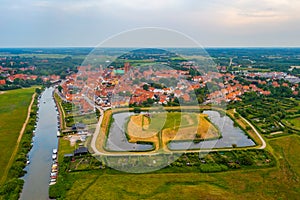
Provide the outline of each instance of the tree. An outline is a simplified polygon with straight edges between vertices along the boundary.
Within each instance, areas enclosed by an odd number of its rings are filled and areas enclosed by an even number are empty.
[[[100,110],[96,108],[95,107],[96,111],[96,116],[98,120],[101,115]]]
[[[141,108],[137,107],[134,107],[134,113],[140,113],[141,112]]]
[[[246,126],[246,130],[249,131],[252,129],[250,126]]]
[[[41,89],[40,88],[36,88],[35,91],[37,94],[41,94]]]
[[[253,165],[254,163],[254,162],[250,156],[249,155],[245,155],[244,153],[244,155],[240,157],[241,164],[246,165]]]
[[[144,90],[148,91],[149,90],[149,86],[146,84],[144,84],[143,87]]]
[[[240,117],[238,113],[234,113],[234,117],[237,119],[241,118]]]
[[[63,89],[61,85],[58,86],[58,91],[61,93]]]

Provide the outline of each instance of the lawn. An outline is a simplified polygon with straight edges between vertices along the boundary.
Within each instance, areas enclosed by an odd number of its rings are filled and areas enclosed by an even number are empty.
[[[20,131],[25,120],[27,115],[27,110],[29,105],[31,101],[31,98],[36,88],[28,88],[26,89],[22,89],[7,91],[0,95],[0,147],[1,151],[0,162],[0,168],[3,170],[0,170],[0,177],[2,177],[5,168],[15,147]]]
[[[296,135],[292,135],[269,140],[270,148],[272,148],[277,159],[278,166],[270,168],[255,169],[251,168],[217,173],[202,173],[198,172],[176,173],[169,172],[167,173],[131,174],[119,173],[115,171],[103,170],[97,170],[68,173],[66,183],[71,184],[67,193],[66,199],[298,199],[300,192],[299,180],[300,172],[300,157],[297,156],[300,150],[300,137]]]

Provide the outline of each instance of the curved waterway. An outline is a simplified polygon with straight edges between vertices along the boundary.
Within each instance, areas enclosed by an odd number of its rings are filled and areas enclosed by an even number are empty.
[[[215,111],[204,111],[203,113],[208,115],[209,118],[214,125],[217,126],[221,133],[222,138],[217,139],[198,142],[196,143],[192,141],[182,141],[170,142],[167,147],[171,150],[201,149],[224,148],[230,148],[234,144],[238,147],[245,147],[254,146],[255,144],[252,139],[247,136],[239,127],[235,126],[233,121],[227,116],[221,116],[219,112]],[[136,113],[128,112],[118,113],[113,115],[114,122],[112,123],[106,144],[106,149],[113,151],[145,151],[150,150],[154,147],[152,145],[146,144],[129,143],[125,134],[124,129],[125,124],[131,115],[133,115]]]
[[[153,149],[153,145],[147,144],[145,144],[129,143],[125,133],[124,131],[125,129],[125,125],[130,116],[134,115],[136,113],[129,112],[126,112],[122,113],[118,113],[113,115],[114,120],[110,128],[110,131],[107,140],[106,144],[106,148],[111,151],[145,151]]]
[[[20,198],[20,199],[25,200],[45,200],[49,199],[48,194],[50,175],[52,160],[52,149],[57,148],[58,142],[57,136],[58,126],[58,114],[54,100],[52,95],[55,88],[50,87],[43,92],[41,96],[39,105],[37,126],[35,130],[35,135],[33,138],[33,147],[29,153],[29,157],[30,163],[25,169],[28,173],[22,178],[25,182]]]

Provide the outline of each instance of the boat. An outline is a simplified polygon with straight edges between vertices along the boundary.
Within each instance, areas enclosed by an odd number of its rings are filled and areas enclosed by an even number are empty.
[[[52,154],[52,158],[54,161],[57,157],[57,155],[56,154]]]
[[[53,149],[52,153],[53,151],[53,154],[57,154],[57,149]]]
[[[52,169],[51,172],[54,173],[58,171],[57,169]]]
[[[51,182],[49,183],[50,187],[51,185],[55,185],[57,183],[55,182]]]
[[[56,182],[56,179],[50,179],[50,182]]]
[[[59,131],[57,131],[57,137],[61,137],[59,136],[61,135]]]
[[[53,172],[55,173],[50,173],[50,176],[57,176],[57,173]]]

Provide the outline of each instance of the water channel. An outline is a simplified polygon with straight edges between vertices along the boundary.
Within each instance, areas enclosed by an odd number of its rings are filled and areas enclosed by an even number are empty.
[[[170,150],[202,149],[223,148],[230,148],[233,144],[239,147],[243,147],[254,146],[255,144],[252,139],[247,136],[239,127],[235,126],[233,121],[227,116],[221,116],[219,112],[215,111],[205,111],[202,113],[207,114],[212,123],[217,126],[221,133],[222,138],[218,139],[198,142],[196,143],[192,141],[183,141],[169,142],[168,146]],[[113,115],[114,120],[111,126],[106,145],[106,148],[111,151],[145,151],[153,149],[152,145],[146,144],[129,143],[127,139],[125,134],[124,129],[125,124],[130,116],[136,114],[131,112],[125,112],[123,113],[118,113]]]
[[[48,194],[50,175],[52,160],[52,149],[57,148],[58,142],[57,136],[58,126],[58,114],[54,100],[52,95],[55,88],[50,87],[43,92],[41,96],[39,105],[37,126],[35,130],[35,135],[33,138],[33,147],[29,153],[29,159],[30,163],[25,169],[27,172],[23,179],[25,181],[22,193],[21,194],[20,199],[25,200],[45,200],[49,199]]]

